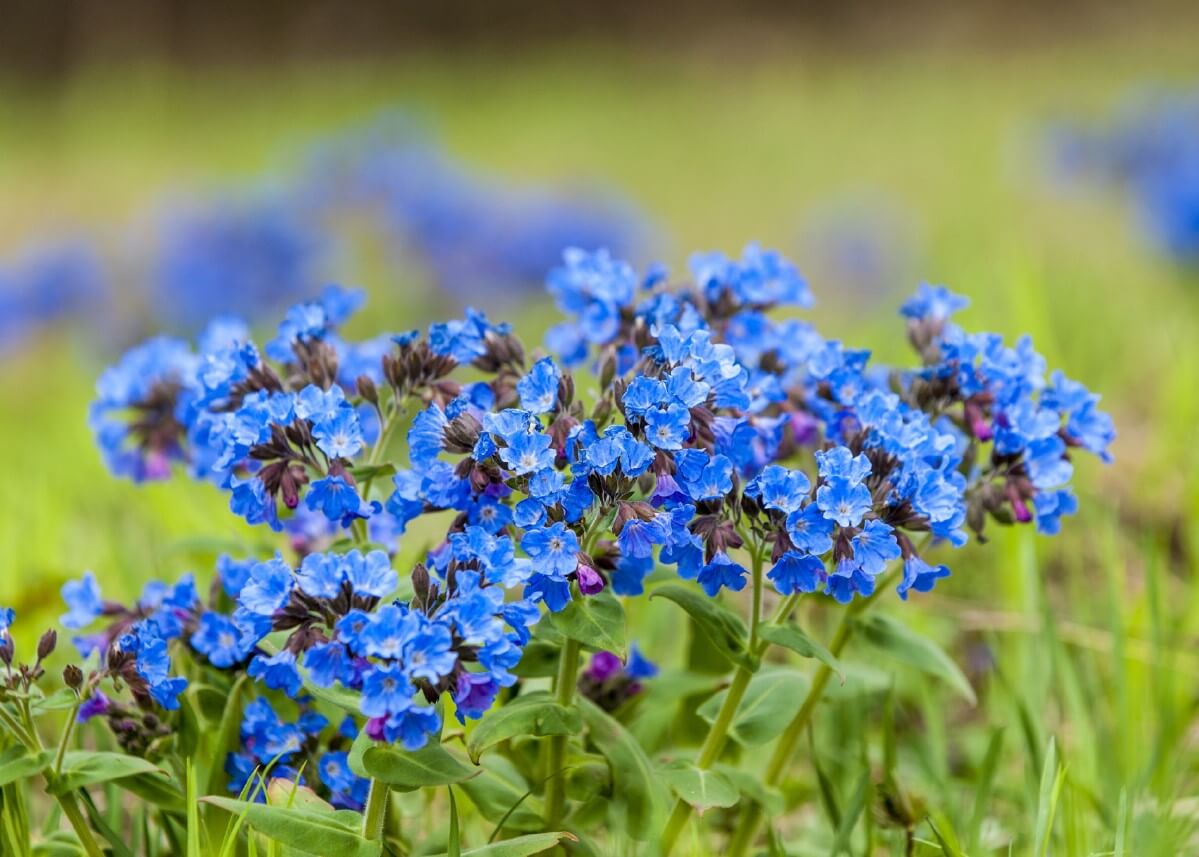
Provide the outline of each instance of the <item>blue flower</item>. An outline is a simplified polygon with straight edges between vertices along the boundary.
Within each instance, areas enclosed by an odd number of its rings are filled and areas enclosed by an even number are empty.
[[[229,597],[237,599],[244,585],[248,582],[255,560],[236,560],[226,555],[221,555],[217,561],[217,572],[223,589]]]
[[[347,527],[356,518],[368,518],[372,511],[371,507],[363,501],[354,486],[341,476],[330,476],[311,483],[306,499],[306,504],[309,510],[322,512],[329,521],[340,522],[343,527]]]
[[[422,748],[428,741],[430,735],[441,729],[441,720],[436,710],[431,707],[413,705],[390,714],[382,720],[381,729],[371,737],[393,743],[399,742],[405,750],[412,751]],[[372,724],[368,724],[368,733],[372,732]]]
[[[394,592],[398,584],[398,574],[392,567],[390,558],[383,550],[373,550],[364,555],[354,549],[341,558],[344,576],[356,596],[383,598]]]
[[[857,526],[872,507],[872,499],[869,490],[860,483],[853,483],[843,478],[837,478],[820,486],[817,490],[816,503],[827,519],[845,527]]]
[[[314,598],[333,599],[340,593],[344,576],[340,559],[331,554],[313,553],[304,557],[296,574],[296,583],[304,593]]]
[[[723,552],[718,552],[711,561],[700,570],[697,579],[708,596],[716,596],[722,588],[726,587],[734,591],[739,591],[745,587],[747,570],[732,560]]]
[[[863,454],[854,456],[850,450],[842,445],[825,451],[819,451],[815,453],[820,476],[826,481],[843,480],[852,485],[860,484],[871,472],[871,466],[867,457]]]
[[[622,556],[642,560],[652,557],[654,546],[665,544],[669,537],[669,529],[656,516],[647,521],[634,516],[625,522],[618,535],[618,543]]]
[[[802,471],[788,469],[779,465],[768,465],[752,480],[746,486],[746,494],[760,502],[763,508],[779,511],[789,515],[798,511],[807,499],[810,488],[810,481]],[[818,553],[824,551],[808,551]]]
[[[616,565],[610,575],[610,580],[613,592],[618,595],[629,596],[641,595],[644,591],[644,580],[653,569],[654,564],[652,556],[642,557],[633,557],[622,554],[616,561]]]
[[[552,411],[557,405],[559,383],[561,379],[561,373],[552,358],[546,357],[536,362],[528,373],[519,380],[517,389],[523,409],[535,414],[543,414]]]
[[[914,554],[905,560],[903,568],[903,577],[897,588],[898,595],[906,601],[909,591],[928,592],[932,590],[937,580],[951,575],[949,570],[945,565],[931,566],[918,555]]]
[[[551,446],[551,439],[549,435],[537,432],[526,431],[512,436],[508,446],[500,450],[500,456],[516,475],[527,475],[553,466],[556,455],[555,451]]]
[[[635,681],[645,680],[657,676],[659,672],[658,666],[645,657],[636,644],[631,644],[629,650],[628,660],[624,667],[624,672],[627,677]]]
[[[416,415],[407,434],[409,459],[414,468],[426,467],[438,457],[444,446],[444,432],[448,422],[448,417],[438,404],[434,403]]]
[[[868,596],[874,592],[874,577],[865,573],[853,564],[843,560],[827,579],[827,593],[840,603],[846,604],[852,601],[853,597],[857,594]]]
[[[0,636],[7,635],[15,619],[15,613],[14,609],[10,607],[0,608]]]
[[[817,591],[824,582],[826,577],[823,563],[817,556],[801,554],[795,551],[788,551],[781,556],[767,575],[781,594],[788,595],[798,592],[809,593]]]
[[[302,683],[296,664],[295,655],[289,651],[283,650],[273,656],[257,655],[250,662],[247,673],[250,677],[262,681],[268,689],[284,691],[289,697],[295,697],[300,691]]]
[[[1055,535],[1059,533],[1061,524],[1060,519],[1062,515],[1072,515],[1076,513],[1078,508],[1078,501],[1074,494],[1068,488],[1054,491],[1040,492],[1033,498],[1037,530],[1045,535]]]
[[[648,410],[667,404],[669,400],[665,384],[660,380],[643,375],[639,375],[633,379],[625,390],[622,398],[625,414],[630,418],[635,420],[643,417]]]
[[[968,306],[970,301],[966,298],[955,294],[944,287],[921,283],[916,294],[901,306],[901,313],[908,318],[941,322],[949,319],[952,315]]]
[[[271,616],[287,604],[295,581],[290,568],[279,556],[267,561],[256,563],[251,572],[249,581],[241,590],[239,602],[247,611],[265,616]]]
[[[413,680],[422,679],[434,685],[452,673],[457,663],[457,655],[452,648],[453,641],[450,629],[443,624],[427,620],[422,614],[409,614],[418,620],[404,641],[403,660],[406,671]]]
[[[574,572],[578,564],[579,543],[577,536],[562,523],[558,522],[548,527],[533,529],[525,533],[521,540],[521,547],[536,563],[541,573],[562,577]]]
[[[321,782],[331,791],[331,801],[335,807],[344,809],[361,810],[369,794],[370,780],[357,776],[351,771],[347,751],[325,753],[321,756],[318,765]]]
[[[403,652],[407,636],[413,632],[413,627],[418,620],[417,614],[409,612],[407,608],[392,604],[381,607],[370,617],[369,623],[358,638],[362,650],[369,655],[394,660],[399,659]]]
[[[398,664],[373,664],[364,674],[361,695],[361,709],[368,717],[385,717],[393,713],[405,711],[411,704],[413,688],[402,668]]]
[[[59,619],[65,627],[72,629],[81,629],[91,624],[104,611],[99,586],[92,571],[86,571],[79,581],[70,581],[63,585],[61,593],[69,611]]]
[[[227,669],[246,658],[251,648],[245,645],[242,631],[230,618],[218,613],[208,611],[201,615],[197,628],[190,638],[191,646],[206,657],[216,668]]]
[[[340,407],[331,415],[322,416],[313,426],[312,433],[318,448],[331,458],[351,458],[363,448],[364,442],[357,411],[350,407]]]
[[[654,408],[645,411],[645,438],[652,445],[660,449],[673,450],[681,449],[684,442],[690,437],[690,413],[685,405],[673,403],[664,409]]]
[[[537,601],[542,601],[551,612],[560,612],[571,599],[570,583],[562,578],[534,572],[530,577],[524,588],[525,597]]]
[[[862,572],[875,576],[882,573],[890,561],[900,558],[901,550],[890,526],[878,520],[873,520],[866,523],[862,529],[852,540],[854,562]]]
[[[732,481],[733,463],[727,456],[721,455],[712,456],[700,450],[684,449],[675,456],[677,470],[675,476],[676,481],[692,500],[697,501],[720,499],[732,491]]]
[[[320,687],[331,687],[336,681],[347,685],[351,684],[355,673],[353,663],[345,645],[339,642],[327,642],[317,644],[308,649],[304,658],[304,664],[311,682]]]

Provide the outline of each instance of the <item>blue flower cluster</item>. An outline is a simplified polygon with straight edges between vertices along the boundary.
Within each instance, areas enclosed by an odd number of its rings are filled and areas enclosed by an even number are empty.
[[[928,540],[959,547],[990,524],[1031,524],[1050,534],[1078,504],[1069,487],[1076,454],[1086,451],[1107,461],[1115,430],[1093,392],[1047,367],[1026,338],[1010,346],[995,334],[966,332],[953,320],[967,300],[927,284],[901,308],[919,363],[910,369],[873,366],[868,353],[822,337],[801,318],[773,318],[772,309],[808,307],[812,296],[793,264],[752,244],[738,260],[710,252],[691,259],[691,282],[675,285],[661,266],[642,276],[606,252],[568,251],[548,286],[569,319],[549,332],[550,355],[528,356],[510,329],[475,311],[431,327],[348,344],[336,332],[362,300],[336,288],[289,310],[273,339],[260,349],[234,322],[215,324],[196,347],[159,339],[138,348],[104,376],[93,415],[99,441],[114,471],[137,478],[165,476],[176,461],[229,493],[231,509],[249,522],[289,532],[296,559],[220,560],[218,586],[203,605],[188,577],[173,587],[153,586],[132,609],[104,602],[90,575],[65,587],[68,626],[85,627],[102,616],[110,625],[88,645],[103,649],[145,704],[171,705],[183,683],[169,674],[168,643],[185,647],[192,659],[222,670],[245,670],[268,698],[299,707],[299,721],[285,723],[266,702],[246,714],[243,755],[229,761],[235,784],[275,756],[315,759],[327,725],[308,710],[307,695],[329,689],[355,700],[368,736],[418,749],[440,730],[447,710],[461,721],[482,716],[507,686],[542,615],[602,593],[638,596],[656,567],[695,581],[710,597],[748,585],[747,554],[784,596],[819,593],[843,603],[872,594],[893,565],[898,594],[930,591],[950,570],[923,557]],[[654,668],[638,656],[620,669],[601,657],[583,679],[604,704],[625,700]],[[395,570],[391,552],[414,519],[440,514],[446,532],[405,576]],[[322,785],[345,806],[360,805],[363,795],[340,750],[330,744],[318,763]],[[572,366],[591,367],[597,389],[587,402],[578,397]],[[390,448],[406,433],[406,462]]]
[[[108,283],[93,249],[85,243],[78,241],[66,241],[31,249],[20,259],[0,269],[0,350],[6,350],[20,344],[30,332],[41,329],[56,320],[99,311],[105,305]]]
[[[1069,180],[1081,177],[1122,185],[1129,193],[1143,227],[1154,244],[1175,261],[1191,266],[1199,264],[1199,96],[1192,92],[1144,97],[1126,104],[1109,122],[1091,128],[1078,123],[1056,125],[1051,136],[1054,164]]]
[[[369,211],[391,251],[404,253],[403,263],[409,267],[414,259],[430,273],[441,288],[465,298],[477,299],[534,288],[565,246],[608,246],[621,253],[633,253],[651,230],[646,218],[631,202],[612,192],[593,188],[517,185],[491,174],[469,168],[404,117],[384,116],[365,127],[326,141],[315,153],[308,194],[317,208],[334,216],[346,212]]]

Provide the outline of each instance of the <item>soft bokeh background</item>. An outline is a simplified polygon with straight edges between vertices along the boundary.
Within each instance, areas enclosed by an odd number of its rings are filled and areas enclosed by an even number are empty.
[[[632,255],[681,267],[692,249],[736,251],[752,239],[789,253],[813,283],[818,328],[890,361],[907,359],[898,303],[923,278],[970,296],[965,326],[1033,337],[1049,361],[1103,394],[1120,430],[1112,468],[1079,467],[1083,510],[1055,541],[999,532],[989,550],[968,549],[935,594],[889,608],[939,639],[987,690],[974,711],[918,684],[907,728],[912,786],[966,827],[982,754],[994,728],[1008,726],[986,841],[997,847],[1034,825],[1040,756],[1053,735],[1070,771],[1058,822],[1062,853],[1108,853],[1123,812],[1146,828],[1172,816],[1183,829],[1196,817],[1199,599],[1193,559],[1199,525],[1199,273],[1156,251],[1118,189],[1061,181],[1048,154],[1047,130],[1054,122],[1105,118],[1139,89],[1199,87],[1199,17],[1182,9],[1123,9],[1072,3],[1053,10],[925,3],[906,16],[854,4],[841,12],[763,6],[732,18],[714,7],[669,14],[615,4],[604,22],[561,11],[491,13],[471,25],[434,12],[347,11],[329,4],[253,4],[255,12],[130,3],[75,5],[74,15],[15,3],[0,44],[0,267],[16,265],[32,247],[67,239],[88,244],[111,282],[101,301],[5,340],[0,355],[0,444],[8,462],[0,482],[0,603],[16,606],[27,639],[57,613],[60,582],[91,567],[114,596],[135,594],[148,577],[210,572],[213,553],[262,539],[227,515],[216,489],[186,481],[138,487],[111,479],[102,468],[85,423],[94,376],[130,342],[171,316],[171,297],[155,291],[153,256],[165,215],[196,201],[246,199],[298,183],[317,144],[372,125],[383,113],[407,117],[456,165],[507,187],[610,193],[641,225]],[[506,309],[533,338],[552,314],[535,293],[514,282],[457,290],[427,257],[384,236],[336,255],[327,273],[372,295],[352,333],[415,327],[471,301]],[[639,620],[647,649],[670,661],[671,615],[653,606]],[[830,611],[812,606],[804,620],[820,634]],[[835,781],[843,758],[828,762]]]

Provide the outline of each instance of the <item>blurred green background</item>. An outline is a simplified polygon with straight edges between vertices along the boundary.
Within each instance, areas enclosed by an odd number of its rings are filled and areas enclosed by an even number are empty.
[[[1054,116],[1102,115],[1130,91],[1147,84],[1186,87],[1199,79],[1194,17],[1117,18],[1117,25],[1001,30],[958,41],[938,29],[935,11],[891,41],[874,29],[829,37],[765,25],[722,40],[720,22],[676,42],[667,29],[629,41],[608,34],[523,40],[511,51],[499,38],[453,50],[435,39],[387,56],[255,63],[253,55],[185,64],[152,54],[43,72],[37,65],[9,69],[0,82],[0,248],[12,252],[47,231],[68,226],[124,235],[165,193],[251,182],[292,169],[307,142],[398,107],[430,122],[456,157],[516,181],[586,180],[613,186],[637,202],[659,226],[654,255],[680,268],[691,250],[717,248],[733,253],[751,239],[787,252],[808,275],[820,304],[808,314],[822,332],[896,362],[908,359],[898,304],[924,278],[970,296],[964,327],[1031,335],[1050,363],[1102,393],[1120,431],[1111,468],[1085,461],[1077,470],[1083,509],[1054,540],[1006,532],[953,558],[954,576],[933,594],[887,607],[936,637],[972,675],[989,675],[977,710],[919,684],[906,732],[912,787],[955,818],[969,817],[981,757],[994,728],[1007,726],[988,834],[996,847],[1033,825],[1041,755],[1052,735],[1069,772],[1058,824],[1062,853],[1109,853],[1123,812],[1145,827],[1143,853],[1186,853],[1196,817],[1199,602],[1193,559],[1199,526],[1199,274],[1179,269],[1144,245],[1124,201],[1111,191],[1064,191],[1049,174],[1041,134]],[[146,579],[194,570],[206,581],[214,551],[263,539],[233,519],[216,489],[184,480],[138,487],[107,476],[84,423],[92,384],[116,346],[98,346],[76,326],[45,333],[4,355],[0,368],[0,446],[7,458],[0,496],[0,601],[19,611],[18,643],[31,639],[58,614],[60,583],[91,567],[112,596],[134,596]],[[368,288],[372,300],[351,333],[416,326],[457,309],[420,268],[374,261],[347,272],[343,282]],[[864,285],[824,255],[828,212],[881,229],[898,248],[883,275]],[[642,609],[637,635],[667,662],[673,657],[670,607]],[[512,296],[517,328],[534,341],[551,312]],[[832,611],[812,606],[804,621],[826,634]]]

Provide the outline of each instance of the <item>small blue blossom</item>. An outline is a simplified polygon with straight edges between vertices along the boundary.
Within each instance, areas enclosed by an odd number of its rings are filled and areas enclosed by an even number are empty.
[[[558,522],[550,526],[527,531],[521,539],[521,547],[535,563],[540,573],[563,577],[574,572],[578,564],[579,543],[577,536],[562,523]]]
[[[719,552],[699,572],[697,580],[709,596],[715,596],[724,588],[728,588],[734,591],[739,591],[745,587],[748,571],[728,557],[724,552]]]
[[[843,527],[856,527],[872,507],[872,499],[869,491],[864,485],[841,478],[837,478],[820,486],[817,490],[816,504],[823,513],[825,518]]]
[[[201,615],[197,629],[190,638],[191,646],[206,657],[215,666],[221,669],[228,669],[246,658],[251,650],[246,644],[242,631],[230,618],[218,613],[208,611]]]
[[[100,616],[104,609],[99,586],[92,571],[86,571],[78,581],[70,581],[63,585],[61,593],[69,611],[59,619],[65,627],[72,629],[81,629],[88,626]]]
[[[281,691],[294,698],[300,691],[302,683],[297,667],[295,655],[288,651],[284,650],[272,656],[256,655],[249,664],[247,674],[252,678],[262,681],[267,688]]]
[[[903,568],[903,577],[897,588],[898,595],[906,601],[909,591],[926,593],[932,590],[937,580],[950,576],[950,570],[944,565],[931,566],[918,555],[914,554],[905,560]]]
[[[324,416],[314,423],[312,431],[318,448],[331,458],[351,458],[363,448],[364,442],[357,411],[349,407],[340,407],[331,415]]]
[[[673,403],[663,409],[653,408],[646,411],[644,416],[646,440],[656,448],[670,450],[682,449],[683,443],[690,437],[690,413],[683,404]]]
[[[789,595],[797,592],[808,593],[817,591],[825,581],[826,575],[823,562],[817,557],[792,551],[788,551],[781,556],[767,575],[781,595]]]
[[[536,414],[544,414],[554,410],[557,404],[559,383],[561,379],[561,373],[552,358],[546,357],[536,362],[528,373],[519,380],[517,388],[523,410]]]

